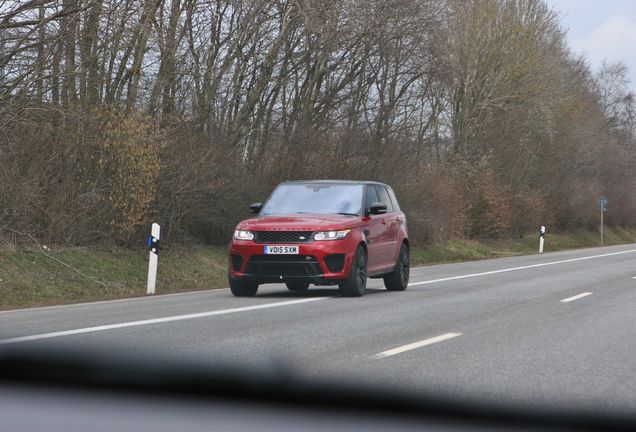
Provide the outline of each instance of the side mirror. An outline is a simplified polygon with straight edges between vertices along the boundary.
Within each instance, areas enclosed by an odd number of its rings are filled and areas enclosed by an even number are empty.
[[[260,211],[263,205],[262,203],[258,202],[250,205],[250,212],[254,214],[258,214]]]
[[[380,202],[375,202],[373,203],[372,203],[369,209],[369,214],[374,215],[387,213],[387,205]]]

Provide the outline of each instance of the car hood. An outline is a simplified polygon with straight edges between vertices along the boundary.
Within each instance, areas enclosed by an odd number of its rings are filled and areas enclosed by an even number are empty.
[[[295,214],[297,215],[267,216],[259,217],[242,221],[238,224],[237,229],[260,231],[311,231],[328,230],[349,229],[363,225],[362,217],[358,217],[341,215],[309,214]]]

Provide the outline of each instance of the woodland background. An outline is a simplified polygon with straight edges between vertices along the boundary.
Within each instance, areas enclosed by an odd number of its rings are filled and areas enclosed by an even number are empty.
[[[143,241],[152,221],[162,224],[162,238],[172,242],[225,243],[252,201],[263,201],[276,183],[290,179],[317,178],[370,179],[391,183],[409,219],[409,230],[414,243],[427,244],[459,238],[484,239],[519,238],[546,224],[553,233],[598,227],[597,197],[604,194],[610,200],[606,220],[613,226],[636,227],[636,98],[630,89],[624,64],[606,64],[597,72],[568,48],[558,15],[540,0],[27,0],[0,1],[0,237],[10,241],[23,233],[48,244],[87,245],[110,243],[129,245]]]

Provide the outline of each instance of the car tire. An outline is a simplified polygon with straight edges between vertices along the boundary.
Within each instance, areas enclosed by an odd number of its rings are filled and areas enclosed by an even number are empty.
[[[385,286],[388,291],[404,291],[408,286],[410,270],[410,262],[409,249],[406,244],[402,244],[400,250],[397,263],[394,271],[384,276],[384,282]]]
[[[301,292],[306,291],[309,287],[309,283],[299,282],[287,282],[286,285],[289,290],[295,292]]]
[[[358,246],[352,262],[348,278],[343,283],[339,284],[339,290],[344,297],[359,297],[364,295],[366,289],[367,275],[367,255],[365,250],[362,246]]]
[[[229,277],[229,283],[232,294],[237,297],[253,297],[257,292],[258,288],[258,284],[245,282]]]

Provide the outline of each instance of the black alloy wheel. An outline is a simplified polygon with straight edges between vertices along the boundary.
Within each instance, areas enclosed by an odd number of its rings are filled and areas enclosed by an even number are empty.
[[[365,250],[362,246],[358,246],[356,253],[352,262],[349,277],[344,282],[339,285],[340,292],[345,297],[358,297],[363,296],[366,290],[367,274],[367,255]]]
[[[410,263],[409,250],[406,244],[402,244],[400,250],[395,270],[384,277],[385,288],[390,291],[404,291],[408,286],[410,271]]]
[[[258,284],[245,282],[240,280],[234,279],[230,276],[228,276],[230,288],[233,295],[237,297],[252,297],[256,295],[258,288]]]

